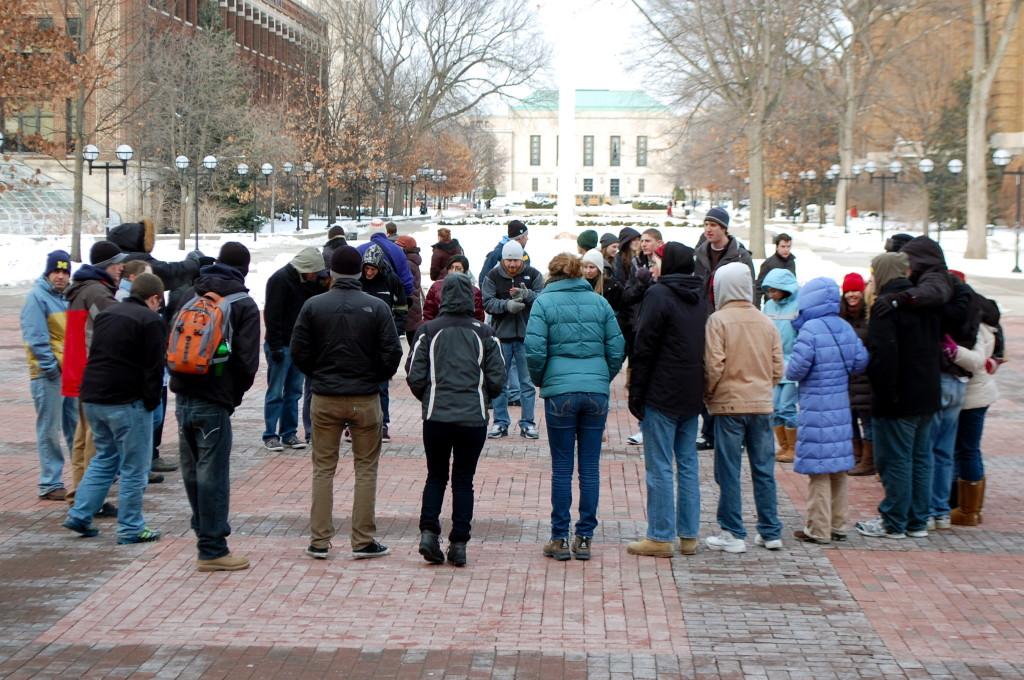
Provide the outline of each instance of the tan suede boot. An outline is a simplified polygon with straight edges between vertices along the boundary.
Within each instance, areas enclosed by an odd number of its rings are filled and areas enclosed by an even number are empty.
[[[775,435],[778,446],[776,453],[776,460],[780,461],[785,455],[787,447],[787,440],[784,426],[779,425],[772,428]]]
[[[787,443],[786,450],[786,457],[788,459],[782,462],[793,462],[795,459],[795,450],[797,443],[798,430],[795,428],[785,428],[785,434]]]
[[[960,526],[978,526],[981,522],[981,512],[984,495],[984,480],[973,482],[957,479],[959,506],[951,511],[950,520],[952,524]]]
[[[846,473],[850,476],[867,476],[876,474],[873,457],[873,443],[864,439],[862,443],[862,454],[860,462],[852,469]]]
[[[627,553],[633,555],[670,558],[674,556],[674,546],[673,542],[668,542],[656,541],[646,538],[639,541],[632,542],[627,545]]]

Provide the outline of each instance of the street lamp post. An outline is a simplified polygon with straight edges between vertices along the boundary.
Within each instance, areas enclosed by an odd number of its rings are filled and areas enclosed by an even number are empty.
[[[787,200],[786,204],[789,220],[795,224],[796,216],[795,218],[793,203],[793,192],[791,188],[791,185],[798,182],[798,179],[794,179],[788,171],[783,171],[780,176],[784,184],[787,188]]]
[[[194,171],[193,197],[194,211],[194,216],[195,248],[199,251],[199,189],[200,173],[198,165]],[[212,155],[207,155],[202,160],[202,165],[207,171],[207,175],[212,178],[212,174],[218,165],[218,161],[216,157]],[[183,179],[187,174],[186,170],[190,167],[190,162],[189,158],[183,155],[178,155],[175,160],[175,165],[182,173]]]
[[[252,177],[249,175],[250,169],[248,165],[244,163],[239,163],[236,168],[236,173],[238,174],[239,178],[248,183],[250,190],[252,187]],[[253,219],[253,237],[254,243],[257,239],[258,231],[258,220]]]
[[[274,173],[274,167],[270,162],[266,162],[261,165],[260,170],[265,180],[265,184],[269,184],[271,188],[271,195],[269,208],[271,225],[271,234],[275,234],[275,201],[276,179],[273,177]]]
[[[409,175],[409,181],[408,202],[409,210],[408,215],[413,216],[414,214],[415,192],[415,185],[417,178],[416,174]]]
[[[131,146],[125,144],[119,145],[114,152],[121,163],[113,164],[106,162],[101,165],[94,162],[99,158],[100,150],[96,145],[90,144],[83,149],[82,155],[88,164],[90,176],[94,168],[105,170],[105,198],[106,234],[109,238],[110,204],[110,170],[120,167],[123,175],[127,175],[127,169],[128,161],[132,159],[134,152]],[[2,147],[2,138],[0,138],[0,147]]]
[[[886,184],[889,182],[898,183],[899,175],[903,169],[903,164],[898,160],[894,160],[888,165],[889,175],[882,174],[877,176],[878,167],[874,161],[869,161],[865,164],[864,169],[869,175],[871,182],[877,181],[881,182],[881,218],[880,227],[882,240],[885,241],[885,214]]]
[[[851,168],[851,176],[841,176],[841,169],[839,164],[833,164],[828,171],[830,175],[829,180],[835,182],[842,181],[855,182],[859,181],[859,177],[863,171],[863,166],[855,162]],[[844,219],[844,233],[849,233],[849,221]]]
[[[1022,176],[1024,176],[1024,169],[1019,169],[1011,171],[1005,169],[1011,161],[1011,155],[1006,149],[998,149],[993,154],[992,160],[1000,169],[1002,175],[1012,175],[1015,177],[1016,197],[1015,244],[1015,263],[1012,273],[1021,273],[1020,262],[1020,243],[1022,199]]]

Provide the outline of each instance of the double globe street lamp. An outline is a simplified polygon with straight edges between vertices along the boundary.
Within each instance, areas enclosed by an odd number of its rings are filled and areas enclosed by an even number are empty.
[[[116,165],[106,161],[101,165],[96,162],[100,155],[100,150],[96,145],[90,144],[84,147],[82,154],[83,159],[87,162],[90,176],[95,168],[105,170],[105,199],[106,233],[109,238],[110,222],[110,170],[120,168],[123,175],[127,175],[127,164],[133,157],[134,151],[129,144],[120,144],[114,152],[120,163]]]
[[[927,191],[927,187],[936,168],[935,162],[928,158],[922,158],[918,163],[918,170],[921,172],[924,179],[926,192],[926,206],[924,220],[924,232],[927,236],[927,226],[930,221],[930,213]],[[961,160],[955,158],[949,160],[946,165],[946,170],[951,177],[958,177],[962,172],[964,165]],[[937,224],[937,241],[941,243],[942,221],[940,218]]]
[[[193,177],[194,181],[193,186],[193,196],[195,245],[196,250],[199,250],[199,193],[200,169],[198,165],[194,168]],[[212,187],[212,174],[217,167],[218,163],[218,159],[212,155],[207,155],[202,159],[201,164],[205,169]],[[174,162],[177,169],[181,172],[183,179],[187,179],[187,171],[190,166],[190,159],[184,155],[180,155],[176,157]]]
[[[998,149],[993,154],[992,158],[993,162],[1000,170],[1001,176],[1010,175],[1015,176],[1016,197],[1015,244],[1015,263],[1012,273],[1021,273],[1020,263],[1020,239],[1022,211],[1022,176],[1024,176],[1024,169],[1020,168],[1011,171],[1006,169],[1012,159],[1010,152],[1004,149]]]
[[[864,166],[864,171],[868,173],[870,183],[877,181],[881,183],[881,206],[880,213],[881,217],[880,224],[881,236],[883,243],[885,240],[885,218],[886,186],[887,182],[898,183],[900,174],[903,170],[903,163],[898,160],[893,160],[888,166],[888,170],[890,174],[876,174],[879,169],[875,161],[868,161]]]

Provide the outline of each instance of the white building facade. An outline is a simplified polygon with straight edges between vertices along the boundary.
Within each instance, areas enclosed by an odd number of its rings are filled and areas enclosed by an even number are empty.
[[[543,89],[510,109],[507,115],[489,117],[489,125],[498,139],[504,160],[504,169],[496,189],[499,195],[512,196],[555,195],[558,189],[558,165],[563,151],[571,154],[577,204],[617,203],[643,197],[669,197],[675,182],[669,153],[677,120],[670,110],[642,91],[576,90],[576,134],[571,147],[565,150],[559,135],[558,116],[558,91]]]

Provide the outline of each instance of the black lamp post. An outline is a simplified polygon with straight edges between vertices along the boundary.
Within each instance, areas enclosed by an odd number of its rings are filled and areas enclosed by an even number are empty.
[[[268,162],[261,164],[260,171],[264,178],[266,184],[271,185],[271,196],[269,209],[271,224],[271,234],[275,234],[275,222],[274,207],[275,200],[276,178],[272,184],[272,181],[275,168],[271,163]]]
[[[886,184],[889,182],[898,183],[900,174],[903,169],[903,164],[898,160],[894,160],[888,165],[889,175],[882,174],[878,175],[875,174],[878,170],[877,164],[873,161],[868,161],[864,167],[864,171],[868,173],[870,178],[870,182],[880,181],[881,185],[881,218],[880,227],[882,240],[885,241],[885,216]]]
[[[199,251],[199,192],[200,170],[197,165],[194,170],[193,177],[194,230],[195,234],[195,249]],[[202,160],[202,165],[207,171],[208,177],[212,178],[212,174],[218,165],[218,161],[216,157],[212,155],[207,155]],[[190,161],[188,157],[183,155],[178,155],[175,160],[175,165],[182,174],[183,178],[187,176],[187,171],[190,165]]]
[[[794,184],[798,183],[799,179],[794,179],[788,171],[783,171],[779,176],[787,188],[787,210],[789,218],[792,223],[795,223],[796,219],[794,212],[793,201],[793,192],[790,187]]]
[[[99,148],[95,145],[89,144],[82,151],[83,158],[88,164],[89,172],[91,176],[94,168],[105,170],[105,200],[106,234],[109,238],[110,202],[110,170],[120,168],[123,175],[127,174],[128,161],[132,159],[134,152],[131,146],[124,144],[118,146],[114,153],[120,161],[119,165],[105,162],[101,165],[96,162],[100,154]],[[0,137],[0,148],[2,148],[2,137]]]
[[[249,188],[252,189],[252,178],[249,173],[250,169],[248,165],[244,163],[239,163],[236,168],[236,172],[241,180],[247,183]],[[257,239],[258,229],[258,220],[254,219],[253,222],[253,237],[254,243]]]
[[[1011,175],[1015,177],[1016,195],[1015,245],[1015,264],[1012,273],[1021,273],[1020,262],[1020,243],[1022,200],[1022,176],[1024,176],[1024,169],[1010,171],[1006,169],[1011,160],[1011,155],[1006,149],[998,149],[993,154],[992,160],[1000,169],[1002,176]]]
[[[802,186],[801,193],[802,212],[801,217],[801,222],[805,224],[808,222],[807,189],[803,187],[809,184],[816,182],[817,174],[815,170],[807,170],[799,173],[799,180]]]
[[[408,214],[411,216],[414,215],[415,193],[415,183],[417,179],[416,173],[409,176],[409,181],[408,202],[409,210]]]
[[[833,164],[826,175],[830,175],[829,181],[834,182],[842,181],[855,182],[859,182],[859,177],[863,171],[863,166],[855,162],[851,168],[851,176],[842,176],[840,165]],[[844,233],[849,233],[849,224],[848,220],[844,220]]]
[[[295,171],[295,166],[290,162],[284,162],[282,168],[292,189],[292,213],[294,214],[296,223],[296,231],[302,230],[300,222],[302,205],[299,199],[299,183],[303,184],[301,193],[304,198],[305,194],[305,182],[310,175],[313,174],[313,164],[309,161],[305,161],[302,165],[302,172]]]
[[[923,158],[918,163],[918,169],[924,178],[926,190],[935,167],[935,163],[931,159]],[[951,159],[946,166],[947,171],[951,177],[955,177],[959,176],[963,169],[963,162],[958,159]],[[940,219],[937,224],[936,240],[941,244],[942,220]],[[925,219],[925,232],[927,235],[927,225],[930,219],[930,210],[926,210]],[[940,195],[945,194],[942,190],[942,181],[937,178]]]

